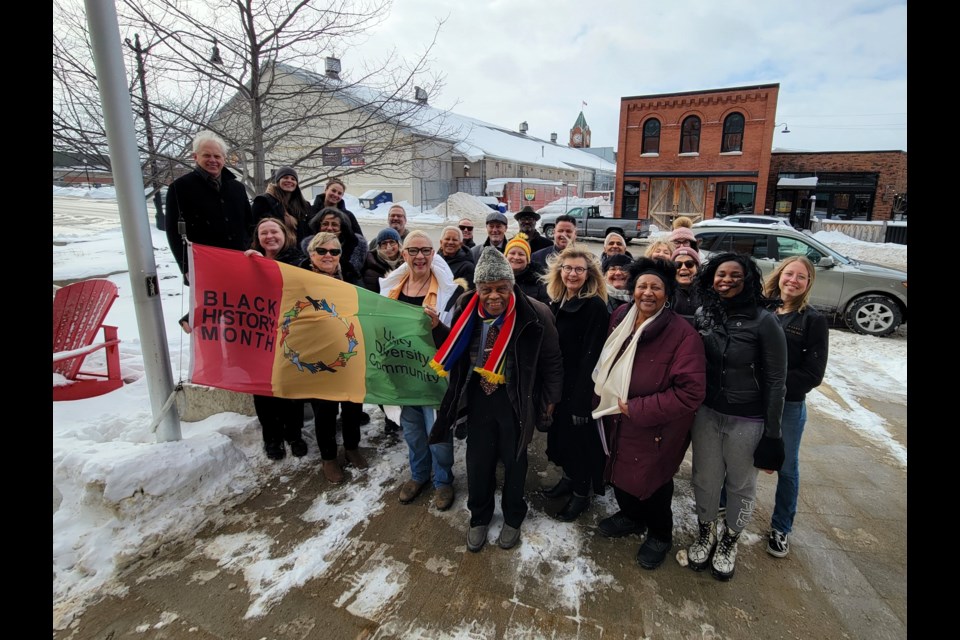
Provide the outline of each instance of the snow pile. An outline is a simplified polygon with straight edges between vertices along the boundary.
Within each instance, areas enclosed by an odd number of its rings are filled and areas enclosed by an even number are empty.
[[[463,192],[457,192],[450,195],[446,201],[425,212],[435,214],[450,220],[458,220],[465,217],[471,219],[476,226],[485,224],[486,216],[494,211],[477,197]]]
[[[827,245],[843,255],[856,260],[875,263],[901,270],[906,271],[907,267],[907,246],[894,243],[877,243],[859,240],[837,231],[820,231],[813,235],[815,239]]]

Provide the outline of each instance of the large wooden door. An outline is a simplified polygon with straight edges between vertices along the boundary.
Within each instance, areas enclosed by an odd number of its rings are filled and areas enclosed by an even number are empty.
[[[704,218],[706,178],[656,178],[651,180],[650,195],[649,216],[661,230],[671,230],[674,218],[683,215],[690,217],[695,222]]]

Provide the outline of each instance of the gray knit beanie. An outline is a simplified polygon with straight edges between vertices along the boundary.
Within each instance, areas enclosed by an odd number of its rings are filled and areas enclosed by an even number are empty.
[[[511,283],[515,283],[512,267],[502,253],[494,247],[489,246],[484,248],[475,268],[474,277],[474,282],[478,284],[492,282],[500,280],[506,280]]]

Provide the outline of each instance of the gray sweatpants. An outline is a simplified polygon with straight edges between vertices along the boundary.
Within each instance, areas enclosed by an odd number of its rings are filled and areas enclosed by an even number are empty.
[[[752,516],[755,504],[758,470],[754,465],[754,452],[761,439],[764,430],[762,422],[726,415],[713,410],[705,405],[701,405],[696,414],[692,430],[692,478],[698,519],[702,522],[712,522],[717,516],[721,491],[725,481],[727,490],[726,525],[731,531],[740,532],[746,527]]]

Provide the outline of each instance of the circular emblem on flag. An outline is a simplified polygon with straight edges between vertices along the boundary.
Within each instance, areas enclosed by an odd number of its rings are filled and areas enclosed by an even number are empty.
[[[283,314],[283,320],[280,326],[280,341],[283,352],[283,356],[301,372],[318,373],[324,371],[335,373],[337,368],[345,367],[350,359],[357,353],[358,340],[356,339],[354,324],[349,322],[336,312],[335,305],[331,304],[324,298],[317,300],[307,296],[305,300],[298,299],[292,308]],[[312,310],[317,312],[322,316],[338,319],[347,329],[344,335],[346,339],[346,350],[339,352],[337,357],[328,363],[321,360],[305,361],[301,356],[301,350],[291,345],[288,339],[290,335],[290,324],[305,310]]]

